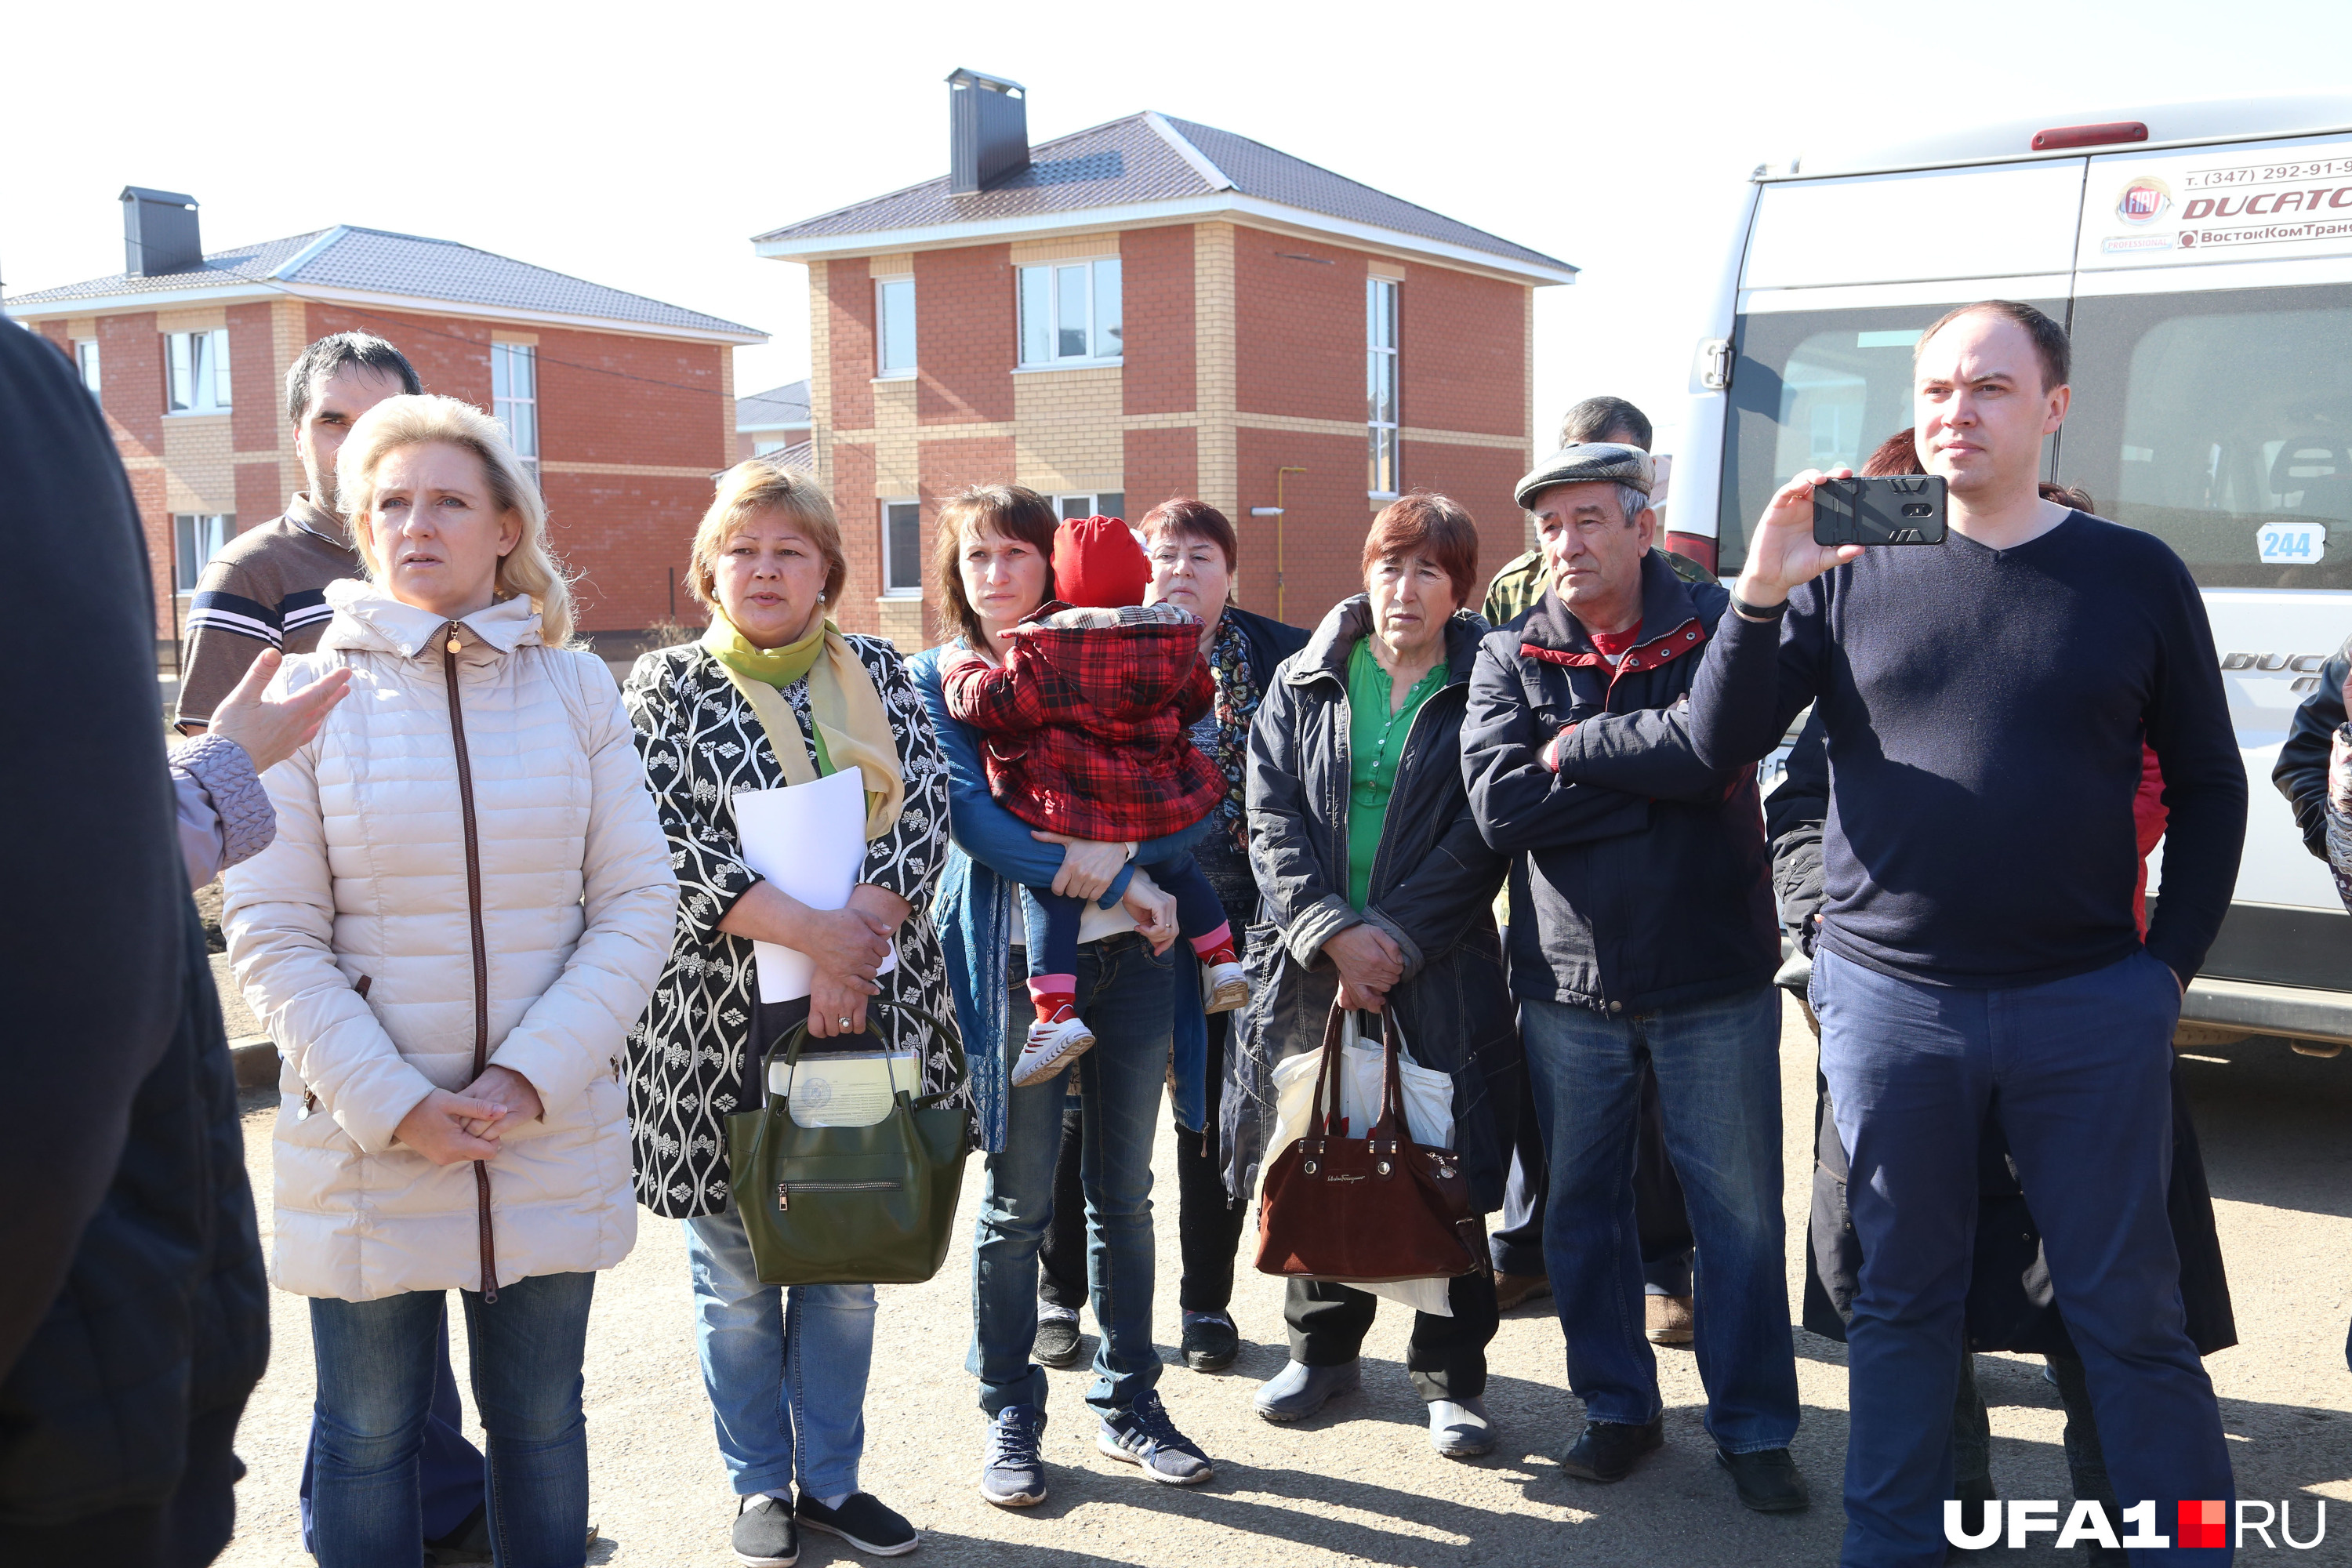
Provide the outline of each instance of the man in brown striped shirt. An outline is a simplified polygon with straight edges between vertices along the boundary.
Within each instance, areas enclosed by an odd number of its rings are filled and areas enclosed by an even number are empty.
[[[360,416],[388,396],[421,392],[421,383],[406,358],[393,344],[368,334],[344,331],[310,344],[287,373],[287,405],[308,483],[278,518],[239,532],[204,567],[191,607],[175,720],[182,733],[199,733],[263,650],[273,647],[289,656],[312,650],[331,616],[323,591],[332,580],[361,575],[360,561],[337,509],[334,465],[341,442]]]

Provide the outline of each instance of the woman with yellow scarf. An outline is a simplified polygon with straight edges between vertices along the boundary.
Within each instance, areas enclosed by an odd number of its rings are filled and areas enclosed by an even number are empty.
[[[872,1351],[875,1298],[871,1285],[768,1287],[758,1280],[744,1227],[730,1201],[724,1117],[760,1103],[761,1058],[786,1019],[759,1005],[753,942],[779,942],[814,960],[808,1032],[819,1039],[865,1031],[868,1000],[880,996],[951,1019],[945,963],[929,908],[947,845],[947,773],[921,700],[890,642],[841,633],[831,617],[848,574],[832,505],[806,475],[755,458],[726,472],[694,541],[688,584],[712,617],[701,639],[640,658],[624,690],[681,889],[675,947],[646,1016],[631,1038],[630,1090],[637,1199],[649,1209],[685,1223],[696,1298],[699,1354],[722,1456],[740,1500],[732,1543],[744,1564],[792,1563],[801,1528],[823,1531],[881,1556],[911,1551],[919,1539],[908,1521],[858,1488],[863,1400]],[[866,851],[846,908],[815,910],[761,878],[743,861],[732,804],[735,792],[785,787],[852,768],[863,775]],[[877,1012],[874,1027],[888,1046],[925,1050],[926,1092],[954,1081],[942,1042],[898,1012]]]

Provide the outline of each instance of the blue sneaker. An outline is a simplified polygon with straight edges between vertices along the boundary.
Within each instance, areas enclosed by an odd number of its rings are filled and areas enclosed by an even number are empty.
[[[1202,1450],[1175,1429],[1157,1393],[1148,1390],[1139,1396],[1130,1409],[1102,1418],[1097,1438],[1098,1450],[1108,1457],[1139,1466],[1150,1479],[1168,1484],[1188,1486],[1205,1482],[1213,1477],[1213,1467]]]
[[[1032,1507],[1045,1499],[1046,1488],[1040,1443],[1045,1422],[1045,1412],[1034,1406],[1017,1405],[1002,1408],[992,1424],[979,1488],[984,1500],[1002,1508]]]

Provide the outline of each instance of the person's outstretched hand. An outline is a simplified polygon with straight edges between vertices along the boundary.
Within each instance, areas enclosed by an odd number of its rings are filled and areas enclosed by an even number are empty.
[[[352,672],[348,668],[336,668],[305,689],[278,702],[266,700],[262,694],[284,661],[277,649],[263,650],[227,698],[215,710],[207,732],[234,742],[245,750],[257,774],[283,761],[316,734],[325,716],[345,696]]]
[[[1840,467],[1828,472],[1808,468],[1780,487],[1764,510],[1749,542],[1748,556],[1735,591],[1741,601],[1761,609],[1782,604],[1792,588],[1862,554],[1864,545],[1828,546],[1816,543],[1812,537],[1812,501],[1815,486],[1821,479],[1853,478],[1853,469]]]

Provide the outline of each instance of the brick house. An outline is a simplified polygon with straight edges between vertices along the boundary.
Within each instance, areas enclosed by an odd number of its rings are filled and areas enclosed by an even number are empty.
[[[811,463],[810,383],[804,379],[766,391],[739,397],[736,403],[737,459],[772,455],[788,465],[805,468]]]
[[[1445,491],[1480,519],[1487,573],[1524,548],[1525,526],[1509,490],[1532,462],[1532,290],[1574,280],[1575,268],[1232,133],[1146,111],[1030,148],[1019,85],[960,70],[950,78],[950,174],[757,236],[756,252],[810,268],[813,458],[843,518],[853,574],[841,621],[917,647],[940,635],[923,572],[940,498],[971,482],[1011,480],[1055,496],[1065,516],[1097,510],[1134,517],[1172,494],[1199,494],[1232,516],[1244,539],[1238,597],[1247,607],[1308,624],[1360,584],[1360,548],[1369,517],[1402,489]]]
[[[760,331],[446,241],[345,226],[203,254],[191,198],[134,188],[124,191],[127,269],[115,276],[9,297],[7,313],[66,350],[102,404],[139,502],[152,564],[158,642],[175,642],[199,569],[231,534],[275,517],[305,481],[284,404],[284,372],[306,343],[336,331],[361,330],[390,340],[412,360],[427,391],[458,396],[500,416],[541,479],[555,548],[579,574],[580,626],[585,632],[635,632],[671,616],[672,571],[682,575],[693,529],[711,496],[711,475],[734,461],[733,346],[766,341]]]

